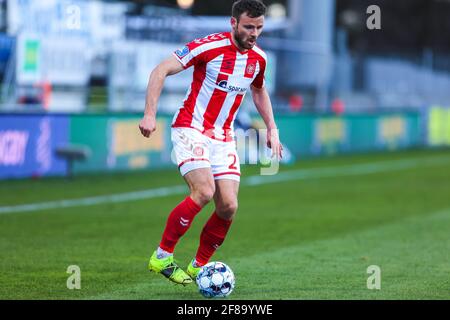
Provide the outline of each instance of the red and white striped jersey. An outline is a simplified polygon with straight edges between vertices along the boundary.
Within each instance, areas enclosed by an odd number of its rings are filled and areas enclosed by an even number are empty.
[[[193,80],[182,106],[174,116],[172,127],[188,127],[193,128],[212,138],[224,141],[232,141],[234,136],[233,125],[237,112],[250,85],[259,88],[264,86],[264,74],[266,67],[267,56],[261,49],[255,46],[253,49],[243,52],[238,49],[231,39],[231,32],[213,34],[189,43],[184,47],[174,52],[175,57],[181,62],[185,69],[194,66]]]

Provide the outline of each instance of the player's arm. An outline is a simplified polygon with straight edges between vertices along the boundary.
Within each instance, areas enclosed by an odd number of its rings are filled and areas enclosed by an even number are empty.
[[[144,115],[139,125],[140,130],[143,136],[148,138],[156,129],[156,122],[157,104],[163,88],[165,79],[168,76],[176,74],[185,69],[180,62],[172,55],[157,66],[151,73],[148,84],[146,94],[146,98]]]
[[[263,119],[266,125],[267,131],[267,146],[272,149],[272,156],[277,156],[278,160],[282,158],[282,154],[283,148],[282,144],[280,143],[278,131],[274,118],[272,104],[268,93],[265,87],[259,88],[253,85],[251,87],[253,101],[259,113]]]

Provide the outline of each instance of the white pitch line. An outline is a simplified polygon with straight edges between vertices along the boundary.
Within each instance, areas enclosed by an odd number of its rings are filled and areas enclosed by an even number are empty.
[[[450,157],[443,156],[428,159],[424,158],[419,158],[403,160],[395,160],[369,163],[334,167],[312,168],[313,169],[287,171],[271,176],[254,176],[248,177],[245,181],[245,185],[254,186],[258,185],[283,182],[287,181],[324,178],[344,176],[363,175],[378,173],[382,172],[397,171],[409,169],[417,167],[447,164],[450,162]]]
[[[38,203],[34,203],[23,205],[10,206],[0,207],[0,214],[35,211],[50,209],[65,208],[83,206],[89,206],[107,203],[119,203],[138,200],[155,198],[184,193],[188,190],[186,186],[182,185],[167,187],[118,194],[114,194],[84,198],[54,201]]]
[[[255,186],[267,184],[309,179],[330,178],[343,176],[364,175],[384,172],[405,170],[417,167],[438,165],[445,164],[450,162],[450,157],[444,156],[429,158],[418,158],[403,160],[396,160],[331,167],[305,169],[301,169],[282,172],[272,176],[252,176],[242,179],[242,186]],[[165,187],[132,192],[75,199],[67,199],[55,201],[0,207],[0,214],[5,214],[55,209],[97,205],[107,203],[120,203],[168,196],[187,193],[187,186],[183,185],[176,185],[178,186]]]

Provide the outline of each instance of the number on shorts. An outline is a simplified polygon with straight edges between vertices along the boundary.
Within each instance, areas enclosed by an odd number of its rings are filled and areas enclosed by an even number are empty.
[[[235,154],[229,154],[228,156],[233,158],[233,162],[229,167],[229,169],[233,170],[237,170],[239,169],[235,166],[236,164],[237,159]]]

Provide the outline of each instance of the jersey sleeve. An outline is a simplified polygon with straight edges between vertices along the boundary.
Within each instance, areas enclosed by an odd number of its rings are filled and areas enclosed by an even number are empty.
[[[259,61],[260,69],[257,75],[251,84],[255,87],[259,89],[263,88],[265,85],[265,77],[266,63],[264,60],[260,60],[262,61]]]
[[[188,43],[183,47],[179,49],[174,52],[174,55],[177,59],[183,66],[186,69],[194,65],[201,63],[203,55],[201,53],[203,52],[198,42],[198,40],[195,40],[189,43]]]
[[[209,54],[212,48],[216,48],[222,46],[221,41],[227,39],[226,35],[222,33],[215,33],[217,34],[212,34],[205,37],[196,39],[189,43],[188,43],[183,47],[175,51],[174,54],[178,61],[182,64],[185,69],[198,64],[207,63]],[[214,41],[218,43],[218,45],[213,45]]]

